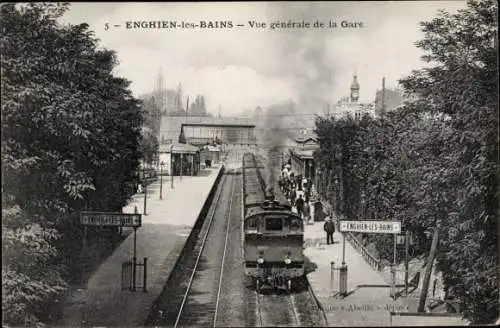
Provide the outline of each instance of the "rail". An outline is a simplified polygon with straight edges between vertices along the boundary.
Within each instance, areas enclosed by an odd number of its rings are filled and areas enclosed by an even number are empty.
[[[207,238],[211,229],[214,218],[216,212],[216,208],[223,191],[221,187],[218,193],[215,197],[215,202],[214,208],[209,218],[208,226],[202,240],[200,249],[199,250],[194,267],[191,273],[189,280],[188,285],[184,294],[176,320],[173,327],[177,327],[178,325],[189,295],[200,261],[202,255],[206,244]],[[214,323],[217,317],[215,313],[215,315]]]
[[[182,265],[182,259],[186,258],[187,254],[194,249],[197,238],[198,239],[201,228],[205,220],[209,213],[209,210],[216,194],[217,189],[225,172],[225,167],[223,164],[217,174],[217,176],[204,202],[193,227],[183,246],[178,256],[175,258],[173,267],[167,275],[166,280],[159,279],[154,283],[163,286],[162,290],[155,300],[148,316],[146,320],[147,324],[145,325],[150,325],[155,322],[156,313],[158,313],[158,307],[161,301],[161,299],[165,297],[164,294],[165,291],[164,286],[172,277],[173,273],[179,270],[183,270]]]
[[[374,257],[366,248],[351,232],[347,232],[346,234],[347,238],[351,243],[351,244],[356,250],[360,252],[365,259],[372,268],[378,271],[380,271],[382,267],[381,260]]]

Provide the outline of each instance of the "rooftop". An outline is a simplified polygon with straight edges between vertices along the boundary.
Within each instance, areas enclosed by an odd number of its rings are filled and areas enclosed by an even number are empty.
[[[199,151],[200,150],[196,147],[188,144],[177,143],[179,142],[174,142],[173,145],[172,152],[175,153],[195,153]],[[170,153],[171,148],[172,144],[160,144],[159,147],[159,152],[162,153]]]
[[[177,141],[180,134],[182,124],[195,125],[220,126],[228,125],[237,126],[255,126],[255,118],[226,117],[195,116],[162,116],[160,128],[160,141],[162,137],[166,140],[173,140]]]

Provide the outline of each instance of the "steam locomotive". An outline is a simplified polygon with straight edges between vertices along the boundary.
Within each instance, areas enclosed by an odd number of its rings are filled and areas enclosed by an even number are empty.
[[[242,189],[243,201],[242,213],[243,219],[243,246],[245,274],[252,278],[257,291],[266,286],[274,288],[285,288],[291,292],[293,284],[304,277],[304,262],[303,249],[304,229],[301,217],[291,211],[291,206],[275,183],[266,187],[263,175],[264,167],[261,160],[251,153],[246,153],[243,157],[242,169],[243,185]]]

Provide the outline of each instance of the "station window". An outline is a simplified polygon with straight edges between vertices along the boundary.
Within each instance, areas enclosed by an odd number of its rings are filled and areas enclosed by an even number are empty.
[[[282,218],[267,218],[266,221],[266,230],[273,231],[281,231],[283,228],[283,222]]]

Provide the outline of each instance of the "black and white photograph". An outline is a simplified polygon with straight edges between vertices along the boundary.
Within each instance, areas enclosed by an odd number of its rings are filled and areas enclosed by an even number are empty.
[[[16,2],[0,4],[2,200],[2,327],[328,327],[467,326],[500,325],[499,240],[498,2],[494,0],[404,1],[122,2]]]

